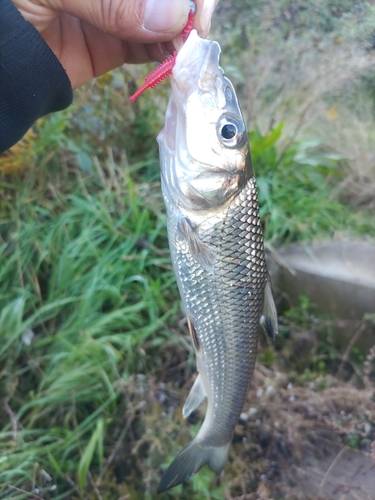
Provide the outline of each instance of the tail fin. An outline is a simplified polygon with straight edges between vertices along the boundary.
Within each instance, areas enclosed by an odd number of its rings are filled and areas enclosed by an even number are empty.
[[[206,464],[218,475],[219,475],[224,466],[227,459],[230,442],[220,447],[208,447],[194,438],[176,457],[169,467],[164,473],[160,482],[157,493],[163,492],[187,480]]]

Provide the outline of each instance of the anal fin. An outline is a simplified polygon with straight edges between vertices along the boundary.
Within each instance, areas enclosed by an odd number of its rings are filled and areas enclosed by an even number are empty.
[[[199,373],[194,383],[187,399],[184,405],[182,412],[183,418],[186,419],[202,402],[206,394],[203,387],[201,380],[200,374]]]

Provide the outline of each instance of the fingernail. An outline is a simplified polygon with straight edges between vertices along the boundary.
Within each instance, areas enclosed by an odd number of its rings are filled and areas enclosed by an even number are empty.
[[[207,36],[211,26],[211,20],[213,12],[218,2],[218,0],[211,0],[204,2],[200,15],[199,21],[201,26],[202,34],[202,36],[206,37]]]
[[[183,28],[187,20],[189,9],[189,0],[147,0],[145,9],[144,22],[143,24],[144,28],[150,31],[166,33],[170,32],[173,33]]]

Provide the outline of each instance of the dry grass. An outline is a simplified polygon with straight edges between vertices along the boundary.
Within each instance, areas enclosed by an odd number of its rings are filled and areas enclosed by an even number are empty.
[[[299,500],[372,500],[375,483],[373,471],[375,460],[373,453],[375,441],[375,385],[373,381],[375,353],[374,347],[368,354],[365,369],[367,380],[364,388],[358,388],[330,375],[323,375],[310,380],[295,379],[295,375],[289,374],[280,366],[281,357],[270,365],[257,364],[254,375],[251,390],[240,421],[236,428],[228,462],[219,480],[211,484],[217,488],[221,484],[224,488],[222,498],[226,500],[265,500],[276,499]],[[152,397],[161,418],[154,414],[145,417],[152,432],[146,433],[135,450],[139,450],[147,442],[154,453],[163,455],[166,449],[178,449],[187,442],[192,433],[181,421],[181,408],[185,398],[180,392],[187,393],[192,382],[187,382],[183,391],[176,391],[167,379],[166,384],[154,385],[147,397]],[[203,415],[204,411],[200,410],[190,420],[195,423],[198,413]],[[156,480],[152,473],[151,481]]]
[[[337,152],[346,160],[341,163],[346,172],[344,178],[336,190],[343,193],[343,197],[350,201],[355,207],[364,206],[375,212],[375,127],[374,118],[369,110],[358,106],[356,112],[345,109],[341,104],[330,110],[334,110],[333,114],[328,111],[326,119],[322,118],[319,124],[321,132],[326,137],[325,142],[331,150]]]
[[[29,130],[22,140],[7,151],[0,155],[0,174],[6,174],[23,171],[24,169],[34,167],[33,143],[35,139],[35,135],[33,131]]]
[[[251,124],[256,122],[260,129],[267,131],[277,122],[285,121],[285,139],[320,139],[319,147],[340,156],[343,160],[341,165],[345,170],[345,180],[337,187],[337,191],[356,206],[366,206],[375,211],[375,166],[374,143],[375,117],[367,96],[363,95],[363,87],[360,83],[360,78],[375,67],[375,59],[373,54],[366,54],[360,48],[330,44],[320,50],[308,44],[304,46],[290,41],[282,50],[259,56],[254,63],[258,71],[247,78],[244,91],[245,101],[245,111]],[[275,97],[270,100],[266,96],[271,92]]]
[[[257,9],[257,25],[249,16],[249,25],[243,24],[246,17],[254,14],[254,5],[245,1],[243,5],[219,10],[219,24],[228,23],[228,11],[234,25],[226,31],[214,32],[212,37],[219,39],[223,47],[223,66],[238,88],[242,107],[250,128],[258,127],[265,136],[280,121],[285,123],[283,135],[286,144],[294,140],[313,140],[319,143],[319,149],[335,154],[343,159],[342,164],[346,179],[338,186],[337,195],[343,196],[356,206],[366,206],[375,211],[375,170],[374,145],[375,116],[373,106],[373,90],[363,85],[363,77],[370,79],[375,66],[375,52],[367,50],[369,31],[364,13],[353,15],[336,22],[336,30],[325,34],[306,29],[310,12],[311,23],[320,21],[314,9],[324,9],[323,4],[311,2],[303,7],[290,4],[259,2]],[[286,20],[296,15],[295,22],[301,21],[301,26],[287,25]],[[233,45],[232,31],[236,34],[237,46]],[[283,31],[286,26],[288,30],[287,36]],[[333,2],[325,7],[332,8]],[[237,10],[239,15],[232,15]],[[365,10],[371,7],[360,7]]]

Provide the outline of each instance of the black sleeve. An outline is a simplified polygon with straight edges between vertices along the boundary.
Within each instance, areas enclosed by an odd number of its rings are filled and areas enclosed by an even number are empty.
[[[70,80],[60,63],[38,32],[30,23],[25,20],[10,0],[0,0],[0,152],[5,151],[19,140],[37,119],[48,113],[64,109],[72,103],[73,95]]]

